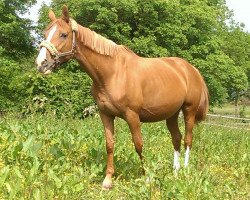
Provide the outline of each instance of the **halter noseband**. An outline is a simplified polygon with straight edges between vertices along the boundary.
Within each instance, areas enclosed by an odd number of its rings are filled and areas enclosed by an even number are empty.
[[[72,31],[73,34],[72,49],[69,51],[61,53],[59,53],[55,46],[50,42],[46,40],[42,41],[40,45],[39,44],[40,48],[45,47],[50,53],[54,58],[54,63],[58,64],[60,63],[59,58],[66,56],[70,56],[74,55],[76,47],[76,33],[78,30],[78,26],[76,21],[72,19],[70,19]]]

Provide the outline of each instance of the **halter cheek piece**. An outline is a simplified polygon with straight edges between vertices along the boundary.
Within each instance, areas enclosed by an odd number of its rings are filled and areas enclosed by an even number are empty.
[[[61,53],[59,53],[55,46],[50,42],[45,40],[41,42],[40,47],[40,48],[44,47],[49,51],[51,55],[54,59],[54,62],[46,64],[53,66],[55,64],[60,64],[60,58],[66,56],[73,56],[75,52],[76,46],[76,33],[78,30],[78,26],[76,21],[72,19],[70,19],[72,31],[73,34],[72,49],[69,51]]]

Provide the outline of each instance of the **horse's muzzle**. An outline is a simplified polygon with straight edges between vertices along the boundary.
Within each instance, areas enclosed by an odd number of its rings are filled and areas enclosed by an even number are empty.
[[[43,61],[41,66],[38,67],[38,71],[43,74],[45,75],[49,74],[56,68],[57,64],[55,61],[49,62],[46,60],[44,61]]]

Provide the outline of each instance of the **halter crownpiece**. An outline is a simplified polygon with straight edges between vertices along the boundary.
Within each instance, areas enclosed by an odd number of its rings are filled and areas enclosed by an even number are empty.
[[[54,45],[50,42],[46,40],[42,41],[40,45],[39,44],[40,48],[45,47],[50,53],[54,58],[55,56],[55,61],[56,63],[60,63],[58,59],[61,57],[70,55],[74,55],[75,50],[76,46],[76,42],[75,35],[78,30],[78,25],[76,21],[72,19],[70,19],[72,31],[73,32],[73,36],[72,47],[71,51],[60,53],[58,51]]]

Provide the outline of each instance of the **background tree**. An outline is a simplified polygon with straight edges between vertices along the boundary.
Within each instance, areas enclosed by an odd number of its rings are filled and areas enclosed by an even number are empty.
[[[197,67],[201,72],[205,78],[209,88],[210,94],[210,100],[212,104],[220,104],[231,98],[231,94],[234,90],[243,91],[247,89],[246,64],[249,60],[246,49],[249,48],[249,41],[245,40],[250,35],[243,32],[241,27],[233,23],[228,27],[226,21],[232,18],[231,12],[227,8],[224,0],[208,1],[204,0],[200,1],[184,0],[163,1],[161,0],[152,1],[148,0],[144,1],[135,0],[127,1],[103,0],[98,1],[94,0],[62,1],[54,0],[51,5],[59,15],[63,3],[68,5],[74,18],[81,24],[114,41],[119,44],[125,44],[139,55],[148,57],[165,56],[178,56],[186,59]],[[47,23],[47,7],[45,7],[40,19],[41,24]],[[231,37],[235,37],[235,40],[230,44]],[[234,42],[242,44],[237,48]],[[234,72],[239,75],[235,76],[231,74]],[[233,82],[238,84],[232,84]]]
[[[52,0],[51,6],[57,15],[60,16],[62,4],[68,5],[73,18],[80,24],[93,30],[119,44],[126,45],[139,55],[148,57],[171,56],[176,56],[184,58],[196,66],[201,72],[204,77],[209,88],[210,96],[210,104],[215,105],[220,105],[224,102],[237,99],[241,95],[247,96],[245,90],[249,90],[250,34],[243,31],[242,26],[234,22],[232,12],[228,10],[225,0],[202,0],[198,1],[190,0],[174,0],[170,1],[158,0],[153,1],[147,0],[143,1],[137,0],[122,1],[110,0],[77,0],[73,1],[63,0]],[[28,5],[35,1],[22,1],[6,1],[0,4],[0,8],[5,10],[1,16],[0,30],[3,34],[0,52],[4,57],[5,69],[1,71],[2,75],[1,80],[4,84],[1,88],[5,95],[1,95],[0,99],[6,98],[12,94],[13,102],[18,101],[19,111],[23,105],[27,113],[36,111],[45,112],[52,109],[61,115],[70,115],[81,116],[83,108],[94,104],[89,89],[92,81],[81,70],[76,62],[71,62],[62,66],[58,72],[45,78],[36,71],[33,63],[26,61],[33,55],[32,62],[36,58],[32,46],[32,38],[29,31],[32,28],[28,20],[19,20],[17,13],[24,12]],[[47,15],[50,8],[44,4],[40,11],[39,22],[36,30],[41,39],[43,30],[49,22]],[[13,27],[19,28],[20,34],[15,33]],[[7,6],[11,7],[8,15]],[[7,103],[11,101],[0,100]],[[9,73],[14,71],[19,73]],[[14,16],[9,19],[8,16]]]
[[[22,74],[22,70],[26,68],[27,59],[34,53],[34,48],[32,44],[33,39],[29,31],[32,29],[31,22],[28,20],[20,18],[19,14],[26,12],[29,6],[37,1],[31,0],[2,0],[0,3],[0,111],[10,108],[14,105],[18,103],[16,98],[21,94],[17,94],[14,87],[11,86],[14,79],[16,79],[19,74]]]
[[[29,7],[37,1],[34,0],[2,0],[0,3],[0,36],[1,34],[0,41],[0,45],[2,49],[1,54],[8,56],[16,60],[18,60],[34,53],[34,49],[32,43],[34,39],[31,37],[30,31],[32,28],[30,20],[21,18],[19,14],[26,12]]]

